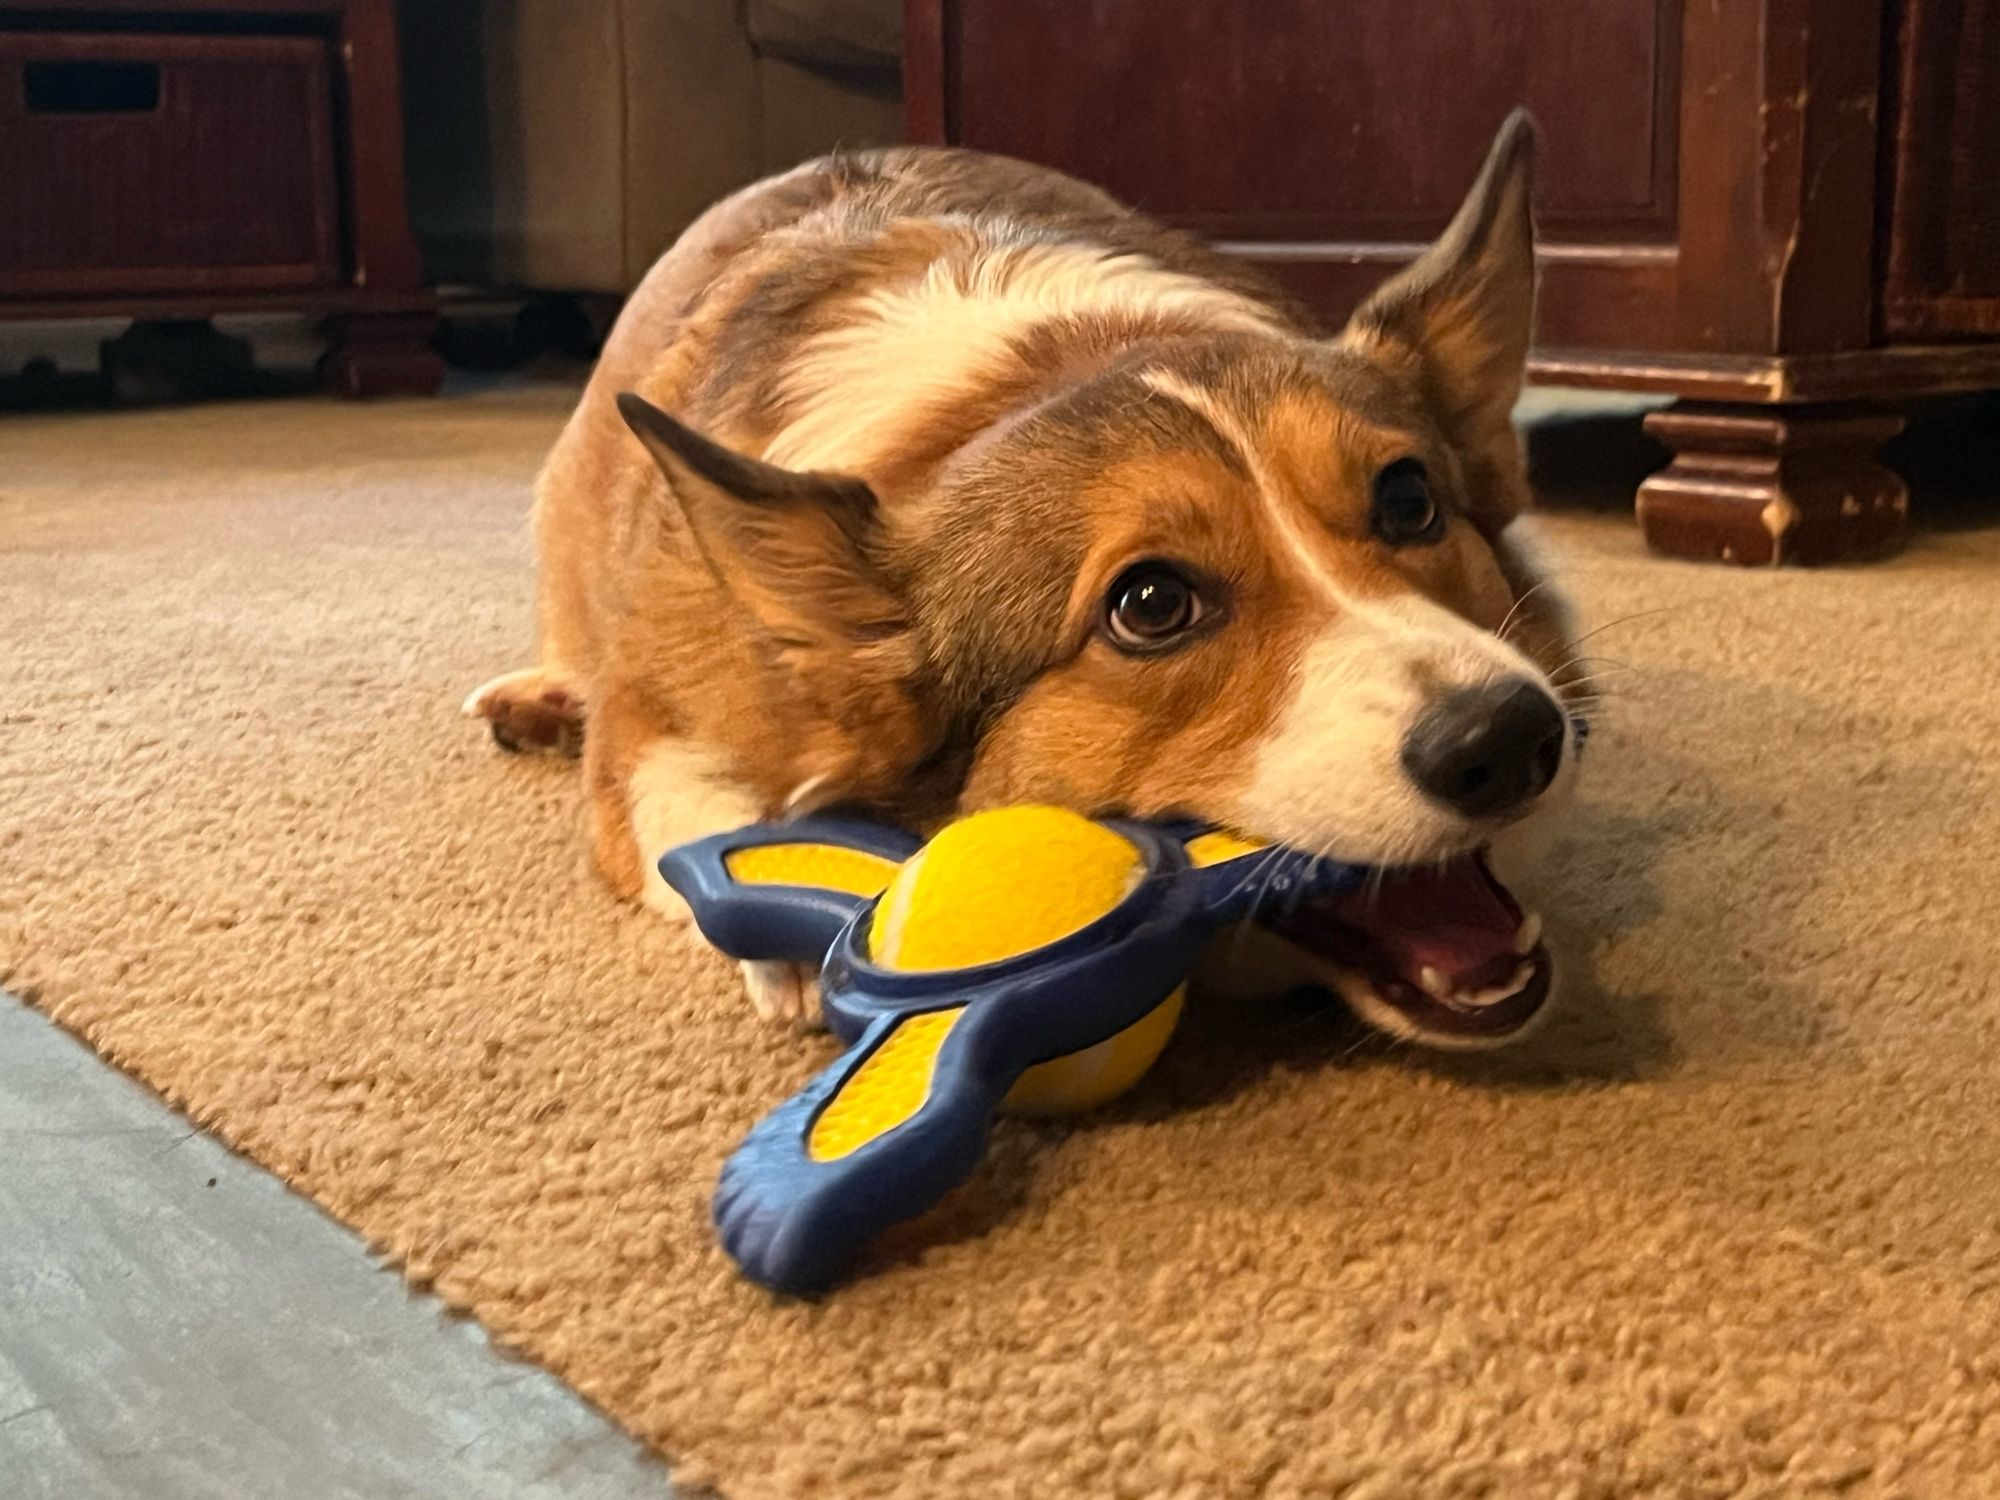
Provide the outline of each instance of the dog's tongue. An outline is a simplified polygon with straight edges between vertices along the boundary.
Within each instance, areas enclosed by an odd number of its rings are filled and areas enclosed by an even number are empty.
[[[1524,922],[1522,908],[1488,871],[1483,858],[1475,855],[1454,859],[1445,866],[1393,871],[1378,885],[1365,886],[1346,895],[1338,911],[1339,919],[1368,933],[1384,959],[1413,984],[1419,984],[1425,969],[1435,970],[1452,990],[1470,992],[1505,983],[1521,963],[1515,942]]]

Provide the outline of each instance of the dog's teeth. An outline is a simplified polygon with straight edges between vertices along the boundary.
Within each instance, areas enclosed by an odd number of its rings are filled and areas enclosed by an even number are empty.
[[[1523,963],[1517,967],[1506,983],[1452,997],[1461,1006],[1476,1008],[1491,1005],[1510,998],[1521,991],[1533,975],[1533,964]]]
[[[1521,956],[1532,952],[1542,933],[1543,925],[1541,916],[1537,913],[1529,913],[1521,924],[1514,938],[1513,950]]]
[[[1461,1009],[1474,1009],[1492,1005],[1512,997],[1525,987],[1535,971],[1532,962],[1519,963],[1506,982],[1476,990],[1456,990],[1445,975],[1433,966],[1423,966],[1418,975],[1420,987],[1432,998]]]

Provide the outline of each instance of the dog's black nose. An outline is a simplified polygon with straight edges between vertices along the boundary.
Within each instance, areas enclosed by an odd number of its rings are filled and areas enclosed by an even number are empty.
[[[1497,817],[1519,810],[1547,789],[1561,766],[1567,720],[1547,692],[1519,678],[1452,693],[1425,715],[1407,735],[1401,752],[1404,767],[1421,790],[1467,817]]]

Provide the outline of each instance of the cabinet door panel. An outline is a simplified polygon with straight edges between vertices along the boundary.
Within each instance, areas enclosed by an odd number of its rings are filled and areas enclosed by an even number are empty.
[[[1404,241],[1431,235],[1450,213],[1500,118],[1523,102],[1544,122],[1547,140],[1541,199],[1545,226],[1554,238],[1667,242],[1673,234],[1679,0],[1487,0],[1476,7],[1414,4],[1407,0],[1266,0],[1253,4],[1160,4],[1139,0],[960,0],[951,8],[945,128],[954,141],[1065,167],[1168,219],[1221,238]]]
[[[1893,184],[1881,322],[1890,336],[1929,338],[2000,334],[2000,204],[1993,187],[2000,179],[2000,71],[2000,0],[1901,0],[1896,19],[1893,97],[1889,111]]]

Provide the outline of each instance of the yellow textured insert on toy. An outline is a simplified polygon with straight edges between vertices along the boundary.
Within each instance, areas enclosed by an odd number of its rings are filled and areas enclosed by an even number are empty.
[[[964,1012],[963,1006],[911,1016],[899,1023],[826,1104],[813,1124],[808,1140],[808,1156],[817,1163],[838,1160],[914,1117],[929,1097],[938,1053],[951,1029]]]
[[[801,842],[751,846],[730,852],[723,861],[730,876],[740,884],[796,886],[832,890],[867,899],[881,892],[897,872],[897,863],[871,853],[830,844]]]
[[[1184,846],[1191,862],[1197,868],[1207,868],[1269,848],[1267,841],[1250,838],[1225,830],[1216,830],[1193,837]]]
[[[1111,829],[1074,813],[1050,807],[1022,806],[974,814],[945,829],[901,868],[882,895],[869,931],[870,957],[886,968],[932,971],[968,967],[1009,958],[1061,940],[1115,909],[1131,892],[1145,869],[1137,846]]]

